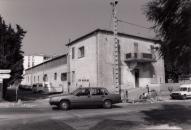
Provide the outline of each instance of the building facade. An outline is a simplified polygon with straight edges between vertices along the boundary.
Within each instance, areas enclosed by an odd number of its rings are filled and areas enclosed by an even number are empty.
[[[114,85],[114,58],[113,54],[114,50],[114,43],[113,36],[112,32],[98,29],[73,41],[67,44],[68,48],[67,60],[67,64],[62,64],[58,65],[62,68],[56,67],[49,67],[46,71],[50,71],[49,77],[54,78],[54,74],[57,70],[66,73],[67,80],[65,84],[68,91],[71,91],[79,87],[93,87],[97,86],[101,87],[105,87],[111,91],[116,92],[120,90],[127,90],[132,88],[145,87],[146,85],[157,84],[165,83],[164,63],[163,59],[159,57],[158,51],[159,45],[159,41],[147,38],[140,37],[121,33],[118,34],[119,44],[118,52],[119,56],[119,76],[120,86],[116,88]],[[31,74],[42,73],[42,69],[34,69],[43,66],[42,64],[30,69],[26,71],[25,80],[30,72]],[[50,59],[49,64],[54,64]],[[59,81],[51,80],[51,82],[57,82]],[[30,78],[29,82],[32,83]]]
[[[93,32],[72,42],[68,44],[69,50],[69,63],[70,67],[69,67],[71,87],[75,88],[81,86],[97,86],[106,87],[112,91],[118,91],[119,88],[114,88],[114,69],[113,71],[114,65],[113,55],[114,49],[114,42],[112,32],[104,30],[97,30]],[[119,45],[119,69],[120,67],[119,75],[120,85],[121,89],[127,89],[139,87],[144,87],[151,84],[160,84],[165,82],[164,63],[163,59],[159,57],[158,51],[159,45],[157,40],[150,39],[126,34],[118,33]]]
[[[68,68],[67,67],[67,55],[62,55],[57,57],[56,57],[50,60],[46,61],[42,63],[32,67],[25,70],[24,78],[22,82],[23,85],[31,86],[31,85],[39,83],[43,84],[48,82],[49,83],[51,88],[55,88],[55,92],[56,91],[68,92],[67,77]]]
[[[28,69],[29,68],[37,65],[49,59],[50,59],[50,57],[42,55],[28,55],[24,56],[24,63],[23,61],[24,70]]]

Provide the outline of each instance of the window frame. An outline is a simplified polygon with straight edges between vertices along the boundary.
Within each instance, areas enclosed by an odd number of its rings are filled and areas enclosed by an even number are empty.
[[[45,74],[43,76],[43,81],[46,82],[48,81],[48,76],[49,75]]]
[[[72,47],[72,59],[75,59],[75,47]]]
[[[57,80],[57,72],[55,72],[54,75],[54,80]]]
[[[82,58],[85,57],[85,48],[86,47],[82,46],[78,48],[78,58]]]
[[[60,76],[61,81],[67,81],[67,73],[61,73],[61,78]]]

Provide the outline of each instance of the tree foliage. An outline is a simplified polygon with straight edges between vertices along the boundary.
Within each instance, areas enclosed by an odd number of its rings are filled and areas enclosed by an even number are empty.
[[[184,75],[190,74],[191,72],[191,1],[189,0],[150,0],[146,5],[144,11],[148,20],[153,22],[154,24],[153,28],[160,39],[162,39],[160,51],[161,56],[164,58],[167,77],[169,77],[175,81],[177,81],[179,76]]]
[[[23,52],[21,49],[22,45],[22,41],[24,37],[26,32],[18,25],[17,24],[15,29],[10,25],[6,25],[5,21],[0,16],[0,69],[10,69],[11,71],[11,75],[10,79],[5,80],[5,86],[8,86],[9,84],[13,84],[14,82],[22,79],[23,69]],[[6,89],[5,87],[4,90]]]

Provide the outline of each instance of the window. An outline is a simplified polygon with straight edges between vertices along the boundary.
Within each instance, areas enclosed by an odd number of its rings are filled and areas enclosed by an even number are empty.
[[[44,74],[43,79],[44,82],[48,81],[48,75],[46,74]]]
[[[57,73],[54,73],[54,80],[57,80]]]
[[[32,57],[32,68],[35,64],[34,63],[34,57]]]
[[[187,88],[185,87],[181,88],[180,87],[180,91],[187,91]]]
[[[103,95],[108,95],[108,91],[107,90],[102,88],[101,91],[105,94]]]
[[[75,71],[72,71],[72,82],[75,82]]]
[[[61,73],[61,81],[66,81],[67,79],[67,73]]]
[[[30,55],[28,58],[28,68],[30,68]]]
[[[102,89],[92,89],[92,95],[96,95],[94,96],[99,95],[104,95],[104,92],[100,90]]]
[[[136,41],[134,44],[134,52],[137,53],[138,53],[138,43]]]
[[[82,89],[75,95],[80,96],[86,96],[90,95],[90,93],[89,89],[85,88],[87,89]]]
[[[83,46],[79,48],[79,54],[78,58],[81,58],[85,56],[85,50],[84,46]]]
[[[39,75],[38,77],[38,84],[39,82]]]
[[[76,48],[72,47],[72,59],[76,58],[75,57],[75,49]]]

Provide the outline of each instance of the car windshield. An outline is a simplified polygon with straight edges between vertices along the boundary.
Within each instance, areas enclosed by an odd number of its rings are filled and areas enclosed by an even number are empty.
[[[187,88],[186,87],[182,87],[181,89],[180,87],[180,91],[187,91]]]
[[[79,88],[77,89],[70,93],[70,94],[74,95],[82,88]]]

